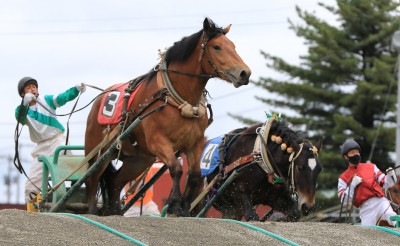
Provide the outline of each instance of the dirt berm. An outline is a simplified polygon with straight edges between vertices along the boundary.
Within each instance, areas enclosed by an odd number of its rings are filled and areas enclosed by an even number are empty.
[[[236,223],[217,219],[175,218],[141,217],[129,218],[118,216],[101,217],[85,214],[85,218],[95,221],[148,245],[251,245],[288,245],[283,242],[270,236]],[[134,245],[133,243],[108,231],[81,219],[65,215],[57,214],[30,213],[21,210],[0,210],[0,245],[113,245]],[[287,223],[277,222],[255,222],[250,224],[279,236],[299,245],[360,245],[400,245],[400,237],[377,229],[353,225],[310,222]],[[396,232],[400,233],[400,228],[393,228]]]

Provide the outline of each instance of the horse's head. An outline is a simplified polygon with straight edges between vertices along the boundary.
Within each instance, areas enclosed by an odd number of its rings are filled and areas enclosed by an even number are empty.
[[[398,213],[400,212],[400,175],[397,175],[397,180],[396,184],[387,190],[386,191],[386,196],[391,203],[394,210]]]
[[[284,121],[279,121],[275,120],[271,127],[270,134],[271,141],[269,146],[271,153],[275,153],[273,156],[275,164],[280,176],[286,178],[291,193],[293,197],[297,197],[297,208],[301,213],[303,215],[307,215],[315,203],[315,195],[317,178],[322,169],[318,159],[318,154],[321,149],[322,144],[321,140],[315,148],[311,143],[300,138],[297,133],[290,129]]]
[[[236,52],[234,43],[225,36],[229,32],[231,25],[229,25],[224,29],[217,27],[211,19],[206,18],[203,23],[203,34],[200,54],[200,58],[202,61],[202,68],[209,74],[213,74],[222,79],[232,83],[236,88],[249,83],[249,78],[251,74],[251,70],[249,68],[243,61],[241,57]]]
[[[294,161],[294,182],[295,188],[298,198],[298,208],[302,215],[307,215],[312,208],[315,204],[315,195],[317,180],[317,178],[322,169],[318,159],[318,154],[321,149],[322,141],[318,142],[317,146],[313,146],[310,142],[306,141],[302,143],[301,142],[299,151],[295,155],[296,159]]]

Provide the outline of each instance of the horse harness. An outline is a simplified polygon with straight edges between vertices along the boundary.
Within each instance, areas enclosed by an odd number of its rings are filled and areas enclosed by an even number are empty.
[[[157,73],[157,84],[160,89],[166,88],[168,97],[167,102],[171,105],[179,109],[182,117],[189,118],[203,118],[206,113],[206,105],[206,100],[203,94],[201,98],[197,105],[192,105],[186,101],[177,93],[172,84],[168,76],[167,71],[167,65],[163,58],[160,63],[160,66],[164,66],[162,70],[159,69]]]
[[[185,100],[177,93],[172,84],[167,73],[171,72],[188,76],[193,77],[205,78],[208,79],[217,77],[220,73],[224,75],[226,74],[217,68],[207,47],[208,38],[204,32],[203,35],[203,40],[201,46],[199,58],[200,63],[205,53],[207,53],[208,58],[208,62],[215,74],[196,74],[188,73],[180,71],[172,70],[167,68],[167,63],[165,60],[166,52],[160,52],[160,63],[154,69],[154,71],[157,71],[157,84],[160,90],[166,88],[167,92],[167,102],[171,105],[179,109],[181,112],[182,117],[189,118],[203,118],[206,114],[206,106],[210,111],[210,115],[212,115],[211,105],[207,102],[206,97],[207,91],[205,90],[199,101],[196,105],[192,105]],[[212,123],[212,116],[209,121],[208,126]]]
[[[239,158],[223,168],[223,173],[225,178],[236,169],[241,166],[255,163],[267,174],[268,178],[268,182],[272,184],[278,184],[284,182],[284,177],[279,170],[273,158],[268,158],[272,155],[267,147],[269,132],[273,122],[278,119],[273,118],[269,118],[263,125],[256,130],[257,136],[254,147],[253,152],[245,156]],[[299,144],[300,149],[296,152],[293,151],[290,155],[289,160],[290,164],[288,174],[289,184],[290,190],[292,194],[293,199],[297,201],[298,196],[295,185],[294,167],[294,163],[301,153],[303,149],[304,143]],[[223,164],[224,157],[223,153],[221,149],[225,150],[230,144],[240,133],[225,135],[223,142],[221,144],[219,154],[220,152],[220,171]],[[229,136],[235,136],[230,138]]]

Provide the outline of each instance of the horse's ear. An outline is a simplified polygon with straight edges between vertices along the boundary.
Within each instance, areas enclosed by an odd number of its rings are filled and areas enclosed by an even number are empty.
[[[223,29],[222,33],[225,35],[228,33],[232,25],[233,24],[229,24],[226,28]]]
[[[205,18],[203,24],[203,30],[205,33],[209,33],[211,30],[215,28],[215,26],[214,22],[210,19],[209,18]]]
[[[322,149],[323,144],[323,140],[324,139],[320,138],[316,146],[316,147],[318,151],[319,154]]]

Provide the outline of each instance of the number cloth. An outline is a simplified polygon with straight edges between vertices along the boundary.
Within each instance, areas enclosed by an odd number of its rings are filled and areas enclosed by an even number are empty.
[[[98,124],[103,125],[116,124],[122,120],[122,111],[123,107],[125,90],[129,84],[125,83],[126,84],[121,83],[115,85],[110,88],[110,92],[106,93],[102,98],[101,105],[99,109],[98,116]],[[131,94],[127,106],[127,110],[132,102],[135,95],[140,88],[143,84],[142,82]]]
[[[200,161],[201,171],[202,178],[212,173],[218,166],[220,158],[219,152],[218,148],[221,143],[224,136],[223,135],[209,141],[206,145],[202,153]]]

